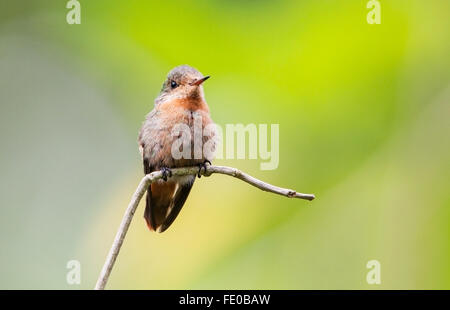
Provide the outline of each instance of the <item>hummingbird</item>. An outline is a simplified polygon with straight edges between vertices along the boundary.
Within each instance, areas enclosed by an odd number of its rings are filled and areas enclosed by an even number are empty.
[[[192,146],[189,156],[175,159],[172,153],[172,145],[179,136],[173,135],[172,130],[178,124],[187,125],[193,134],[194,117],[200,117],[202,131],[205,127],[216,128],[207,125],[214,124],[210,116],[209,109],[204,95],[203,84],[209,77],[203,75],[196,69],[187,65],[182,65],[176,67],[169,72],[155,101],[153,110],[147,115],[138,136],[138,141],[145,175],[161,169],[164,177],[152,183],[147,190],[144,217],[149,229],[160,233],[165,231],[174,221],[182,208],[190,192],[195,180],[196,175],[180,176],[172,176],[171,168],[190,166],[199,166],[198,178],[202,168],[206,169],[206,163],[211,164],[213,153],[202,152],[201,156],[194,156]],[[217,135],[213,128],[209,135],[201,137],[203,144],[213,138],[211,148],[215,149]],[[190,134],[189,145],[194,144],[194,135]]]

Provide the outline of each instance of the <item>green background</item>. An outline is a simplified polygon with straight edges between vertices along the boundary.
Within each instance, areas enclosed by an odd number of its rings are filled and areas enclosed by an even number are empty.
[[[180,216],[164,235],[147,231],[140,204],[107,287],[116,289],[437,289],[450,288],[450,119],[450,1],[381,0],[381,25],[368,25],[366,1],[94,1],[81,0],[81,25],[66,24],[66,1],[0,1],[0,288],[87,289],[93,288],[128,202],[142,175],[136,135],[169,69],[187,63],[212,76],[204,88],[213,119],[219,124],[280,124],[280,166],[274,171],[260,171],[260,160],[219,160],[215,163],[234,166],[270,183],[316,194],[314,202],[288,199],[260,191],[229,177],[217,175],[197,181]],[[81,285],[68,285],[66,263],[73,258],[81,262]],[[381,285],[368,285],[366,263],[374,258],[381,263]]]

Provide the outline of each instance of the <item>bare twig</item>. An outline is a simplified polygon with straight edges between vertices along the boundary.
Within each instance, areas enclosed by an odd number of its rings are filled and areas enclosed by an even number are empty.
[[[147,189],[151,183],[163,177],[162,171],[155,171],[145,176],[139,184],[126,210],[112,246],[109,252],[95,287],[95,289],[100,290],[104,289],[122,245],[133,216],[140,201]],[[315,196],[311,194],[307,194],[299,193],[293,190],[282,188],[266,183],[236,169],[231,167],[221,166],[214,166],[208,165],[206,171],[202,169],[201,175],[209,176],[214,173],[228,175],[239,179],[262,190],[291,198],[297,198],[309,200],[313,200]],[[171,168],[172,176],[177,176],[194,175],[198,173],[198,167]]]

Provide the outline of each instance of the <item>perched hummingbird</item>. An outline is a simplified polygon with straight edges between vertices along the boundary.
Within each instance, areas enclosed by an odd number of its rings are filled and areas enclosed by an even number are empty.
[[[174,126],[178,124],[187,125],[193,134],[194,117],[200,118],[202,130],[208,125],[213,124],[209,114],[209,109],[204,97],[203,82],[207,80],[210,76],[204,76],[197,70],[187,65],[181,65],[170,71],[155,102],[154,108],[147,116],[140,131],[138,140],[143,162],[145,174],[159,170],[163,171],[163,178],[151,184],[147,191],[145,212],[144,217],[150,230],[161,232],[165,231],[172,223],[178,215],[186,200],[195,181],[195,175],[183,176],[172,176],[170,168],[189,166],[199,166],[199,178],[201,169],[212,160],[212,154],[201,154],[201,158],[194,156],[194,147],[191,147],[191,156],[175,159],[172,153],[172,145],[179,137],[173,135],[172,130]],[[212,139],[214,149],[216,134],[214,130],[207,136],[202,136],[202,143]],[[188,144],[194,144],[194,134],[191,135]]]

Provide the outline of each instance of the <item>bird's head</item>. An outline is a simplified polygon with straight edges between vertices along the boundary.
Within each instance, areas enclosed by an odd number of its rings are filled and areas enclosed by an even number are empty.
[[[171,70],[167,76],[166,80],[164,82],[159,95],[156,102],[161,102],[174,99],[203,99],[204,94],[202,83],[207,80],[210,76],[203,76],[199,71],[194,68],[187,65],[180,65]]]

